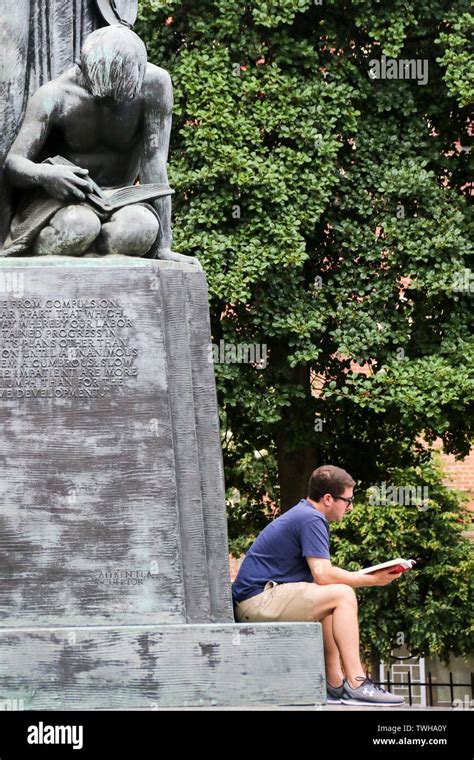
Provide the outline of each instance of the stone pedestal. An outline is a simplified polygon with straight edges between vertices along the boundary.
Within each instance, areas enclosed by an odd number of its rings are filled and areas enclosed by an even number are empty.
[[[233,616],[228,565],[224,488],[205,276],[189,265],[120,257],[69,259],[0,259],[0,699],[22,699],[29,708],[140,707],[238,703],[312,704],[324,698],[320,625],[314,624],[235,624]]]

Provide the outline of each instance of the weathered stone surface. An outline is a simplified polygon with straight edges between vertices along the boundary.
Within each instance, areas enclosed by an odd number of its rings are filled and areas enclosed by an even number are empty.
[[[205,276],[192,265],[127,257],[53,257],[0,259],[0,700],[11,700],[27,709],[119,709],[214,705],[290,704],[311,705],[325,701],[324,663],[320,623],[235,624],[231,602],[224,483]]]
[[[0,333],[0,504],[0,623],[4,626],[159,623],[233,621],[228,567],[224,491],[213,368],[208,359],[210,336],[205,277],[190,266],[122,257],[73,261],[54,257],[39,260],[5,259],[0,261],[1,306]]]
[[[20,629],[0,630],[0,699],[16,699],[26,709],[152,709],[177,706],[278,704],[283,705],[314,705],[325,701],[325,686],[320,623],[256,624],[139,626],[62,629]]]

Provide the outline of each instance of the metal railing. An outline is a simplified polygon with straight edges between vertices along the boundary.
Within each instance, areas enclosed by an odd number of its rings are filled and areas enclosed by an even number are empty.
[[[471,679],[470,683],[458,683],[454,682],[452,672],[449,672],[449,682],[441,682],[433,680],[430,670],[428,673],[428,680],[424,682],[416,681],[412,681],[410,670],[406,671],[407,681],[396,681],[390,678],[390,671],[387,670],[386,681],[372,681],[377,685],[381,686],[389,691],[394,687],[408,689],[408,695],[410,707],[413,703],[413,688],[424,687],[427,689],[428,701],[428,706],[432,707],[435,706],[433,696],[433,689],[440,687],[449,687],[450,693],[451,704],[455,701],[454,690],[458,688],[470,688],[471,700],[474,698],[474,673],[470,672]],[[467,696],[465,692],[462,697]],[[436,704],[440,704],[437,699]]]

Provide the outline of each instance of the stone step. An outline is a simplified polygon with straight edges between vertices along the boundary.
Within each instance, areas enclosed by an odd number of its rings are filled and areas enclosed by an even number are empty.
[[[157,709],[164,707],[282,705],[317,705],[326,701],[321,625],[317,623],[255,623],[251,624],[228,624],[186,625],[0,629],[0,702],[8,700],[25,710],[124,709]]]

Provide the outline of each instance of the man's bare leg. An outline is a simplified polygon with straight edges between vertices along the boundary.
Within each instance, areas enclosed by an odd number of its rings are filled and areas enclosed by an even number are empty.
[[[342,684],[344,676],[341,665],[340,653],[334,638],[333,631],[333,615],[329,614],[321,621],[322,625],[324,648],[326,675],[327,682],[332,686],[339,688]]]
[[[360,658],[359,643],[359,631],[356,595],[352,588],[344,584],[330,584],[319,587],[318,601],[314,609],[314,620],[320,620],[332,612],[332,629],[334,640],[340,654],[347,680],[352,687],[356,688],[360,685],[355,679],[359,677],[366,677]]]

